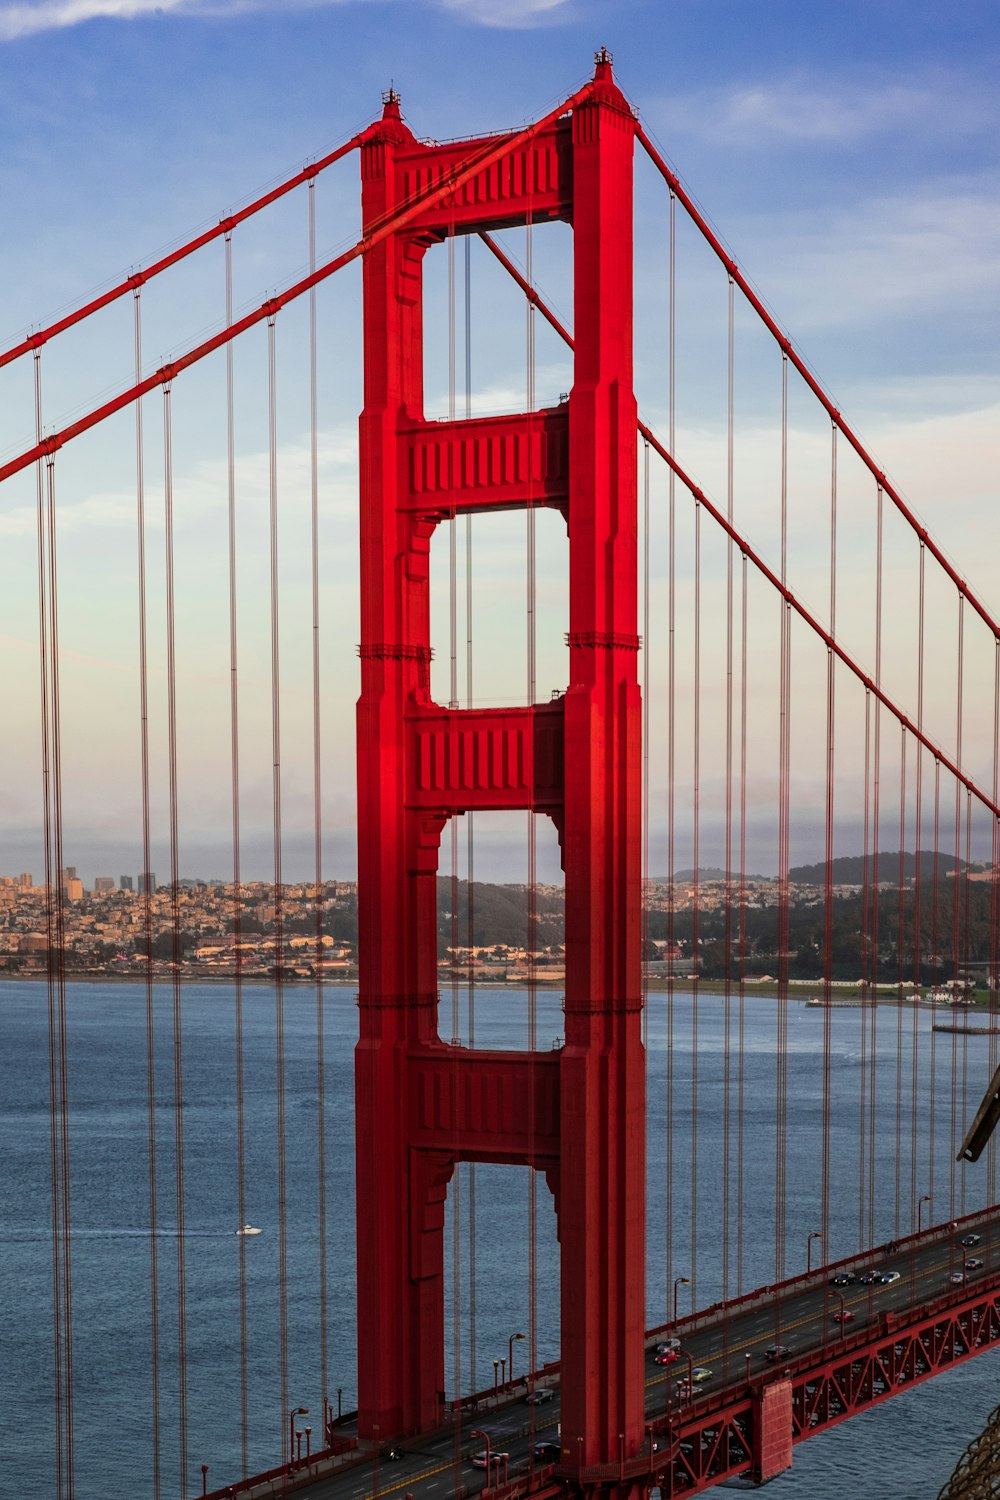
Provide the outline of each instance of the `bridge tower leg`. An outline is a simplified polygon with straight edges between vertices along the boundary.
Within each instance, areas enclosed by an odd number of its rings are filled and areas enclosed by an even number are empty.
[[[362,1436],[385,1439],[436,1425],[444,1415],[443,1218],[448,1181],[458,1160],[518,1163],[544,1172],[555,1197],[561,1241],[563,1463],[583,1486],[630,1491],[644,1454],[643,1391],[645,1098],[640,986],[641,708],[637,671],[636,413],[632,377],[632,114],[602,52],[588,96],[568,114],[531,133],[437,146],[419,144],[406,128],[393,93],[362,151],[363,212],[366,231],[488,150],[483,170],[373,246],[364,261],[365,400],[361,421],[361,694],[358,710],[360,1036],[356,1056],[358,1228],[359,1418]],[[448,819],[467,811],[499,808],[544,811],[559,829],[566,873],[566,1039],[556,1053],[481,1053],[442,1044],[437,1029],[436,885],[441,831]],[[421,272],[426,249],[446,236],[557,218],[574,227],[575,371],[568,403],[519,416],[429,423],[423,418]],[[445,709],[430,699],[429,554],[433,528],[448,516],[530,504],[555,506],[568,522],[570,571],[569,688],[556,702],[509,710]]]

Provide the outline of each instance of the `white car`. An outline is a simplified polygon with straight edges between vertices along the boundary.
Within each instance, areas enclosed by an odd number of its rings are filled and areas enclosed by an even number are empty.
[[[879,1281],[880,1285],[889,1285],[899,1281],[901,1278],[901,1273],[894,1270],[882,1272]]]

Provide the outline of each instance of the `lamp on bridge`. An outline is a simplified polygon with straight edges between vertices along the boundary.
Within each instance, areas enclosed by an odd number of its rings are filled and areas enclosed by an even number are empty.
[[[489,1434],[479,1429],[470,1431],[470,1437],[483,1439],[485,1443],[485,1455],[486,1461],[485,1466],[487,1478],[486,1483],[486,1488],[490,1487],[492,1477],[491,1470],[491,1442]]]
[[[675,1325],[678,1318],[678,1289],[680,1285],[690,1285],[690,1279],[684,1276],[681,1276],[674,1279],[673,1288],[673,1321]]]
[[[494,1395],[497,1396],[499,1391],[499,1373],[500,1361],[498,1357],[493,1360],[494,1376]]]
[[[811,1254],[812,1242],[815,1240],[823,1240],[824,1236],[821,1232],[816,1231],[810,1234],[807,1241],[807,1274],[811,1273]]]
[[[289,1416],[289,1467],[293,1466],[295,1459],[295,1418],[299,1415],[308,1415],[310,1409],[300,1406],[291,1410]]]
[[[918,1200],[917,1208],[919,1213],[917,1215],[918,1219],[917,1230],[918,1234],[922,1232],[922,1213],[924,1203],[931,1203],[932,1199],[930,1194],[924,1194]]]
[[[513,1369],[513,1343],[516,1341],[521,1341],[525,1340],[526,1336],[523,1332],[517,1332],[510,1336],[508,1343],[508,1373],[511,1386],[514,1382]]]

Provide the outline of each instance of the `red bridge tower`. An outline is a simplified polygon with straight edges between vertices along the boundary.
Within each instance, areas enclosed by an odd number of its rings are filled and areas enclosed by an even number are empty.
[[[365,400],[361,423],[362,691],[358,709],[360,1036],[356,1057],[358,1225],[359,1408],[362,1435],[388,1438],[440,1423],[444,1384],[443,1219],[448,1182],[458,1160],[516,1163],[544,1172],[556,1201],[561,1249],[563,1463],[585,1483],[624,1477],[643,1451],[645,1060],[641,1037],[640,932],[641,706],[637,675],[636,411],[632,373],[632,169],[635,122],[602,51],[593,82],[568,112],[537,131],[488,140],[488,164],[368,251],[364,263]],[[559,1052],[495,1053],[447,1047],[437,1034],[436,882],[441,831],[449,818],[477,809],[533,809],[551,816],[559,832],[566,876],[566,1044]],[[574,229],[575,371],[568,404],[520,416],[431,423],[422,416],[422,260],[428,247],[449,235],[562,219]],[[435,524],[454,515],[530,504],[559,508],[569,533],[569,688],[557,701],[510,710],[455,710],[430,699],[429,548]],[[474,162],[482,140],[427,147],[414,140],[392,95],[361,153],[365,232]]]

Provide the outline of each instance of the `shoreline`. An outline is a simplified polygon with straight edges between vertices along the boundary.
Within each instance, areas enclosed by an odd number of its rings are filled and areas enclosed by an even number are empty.
[[[976,991],[969,1005],[946,1005],[921,994],[917,999],[886,990],[863,993],[858,983],[832,984],[829,1009],[852,1009],[873,1005],[926,1009],[952,1017],[989,1011],[989,991]],[[779,999],[778,982],[745,981],[743,985],[713,979],[696,982],[689,977],[679,977],[672,982],[675,993],[734,997]],[[66,983],[146,986],[146,974],[82,970],[66,972],[63,978]],[[297,977],[282,979],[283,989],[357,989],[358,978]],[[784,998],[814,1010],[826,1009],[826,1004],[817,993],[823,989],[822,981],[798,983],[787,990]],[[523,990],[529,986],[525,975],[509,979],[502,979],[458,980],[458,988],[481,990]],[[181,983],[232,987],[236,982],[236,972],[225,974],[181,973]],[[0,984],[7,982],[47,985],[49,977],[45,972],[20,973],[0,970]],[[274,988],[274,977],[256,974],[242,976],[242,986]],[[645,994],[668,994],[669,982],[660,975],[646,981]],[[547,991],[564,991],[565,979],[552,980],[536,977],[535,988]],[[160,972],[152,974],[153,985],[173,984],[173,974]],[[444,977],[438,988],[442,997],[451,986],[451,980]]]

